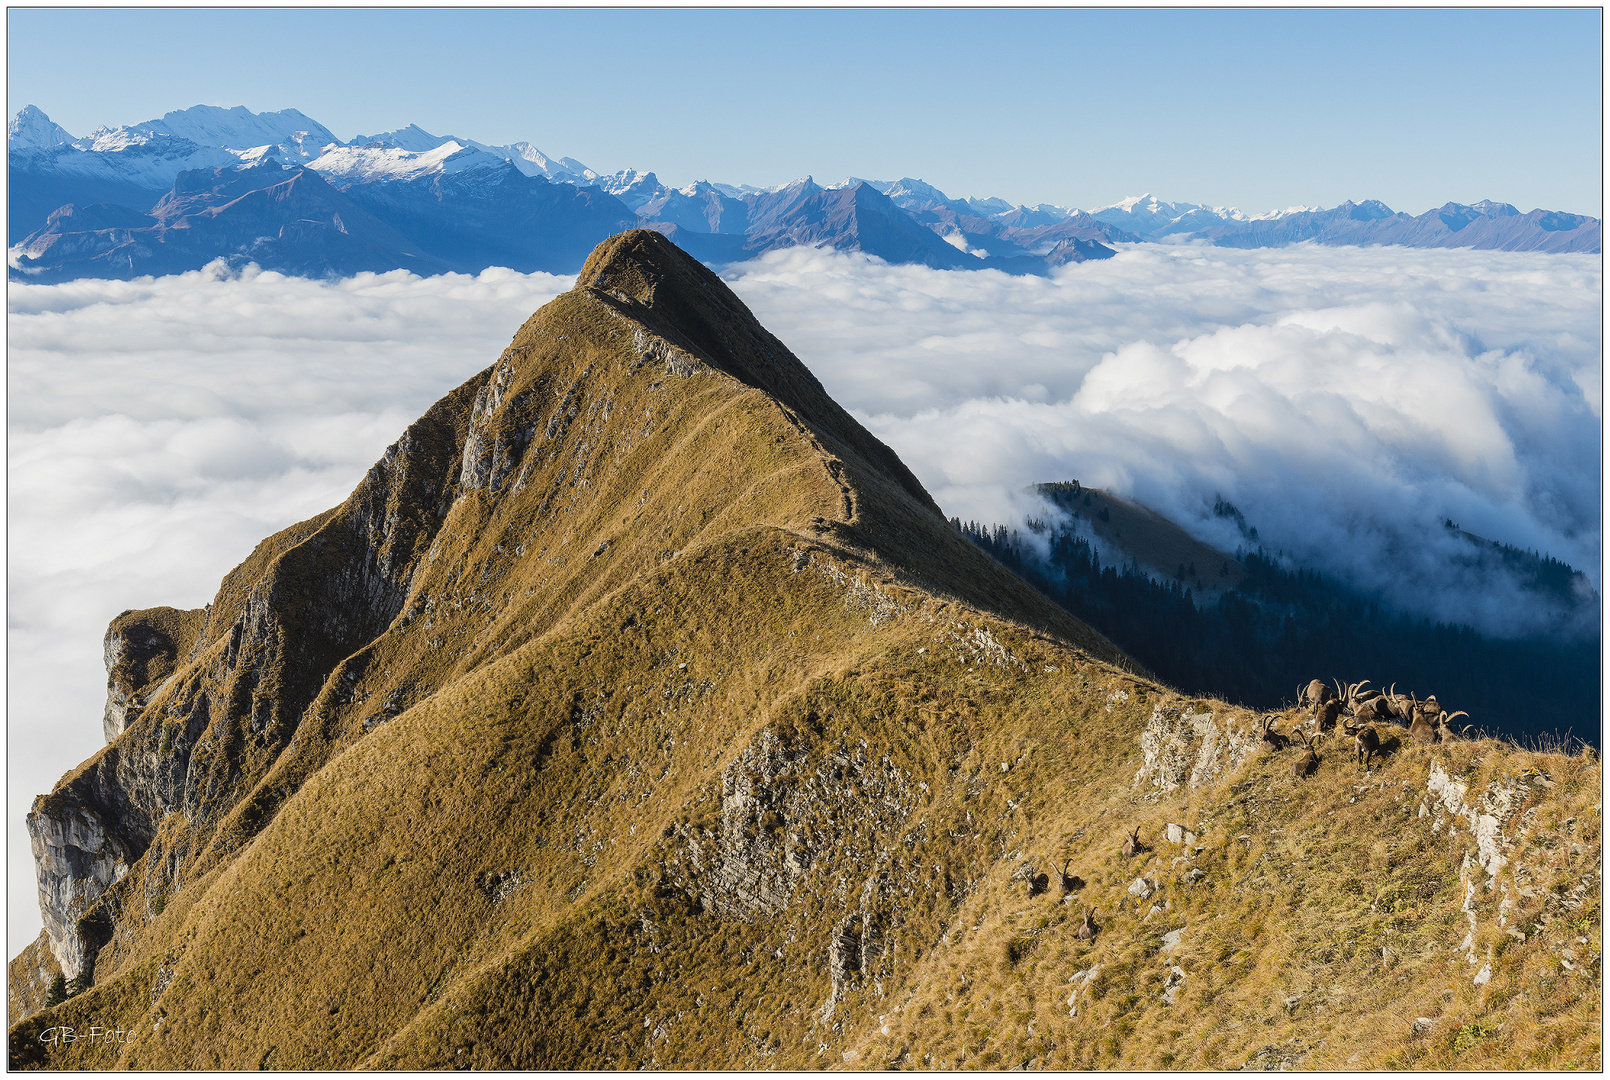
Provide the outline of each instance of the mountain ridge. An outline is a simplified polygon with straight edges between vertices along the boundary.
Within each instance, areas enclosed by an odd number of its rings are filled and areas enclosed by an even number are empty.
[[[108,745],[37,800],[29,817],[50,953],[83,990],[12,1025],[12,1068],[733,1068],[851,1066],[1225,1067],[1269,1058],[1316,1067],[1597,1062],[1594,954],[1558,952],[1597,910],[1597,761],[1478,742],[1392,749],[1371,775],[1353,771],[1334,747],[1311,780],[1294,783],[1291,756],[1261,749],[1255,714],[1163,688],[1108,642],[987,557],[946,521],[900,459],[849,416],[717,276],[656,232],[632,229],[595,248],[572,289],[531,315],[501,355],[410,424],[343,504],[264,539],[203,609],[125,611],[108,628]],[[50,968],[34,946],[11,965],[27,1010]],[[1321,1016],[1337,1030],[1379,1030],[1367,1053],[1312,1036]],[[1425,1029],[1408,1026],[1426,980],[1447,980]],[[108,1048],[48,1034],[114,1026],[128,1036]],[[1550,969],[1548,1036],[1525,987]],[[1118,851],[1132,827],[1145,829],[1140,855]],[[1366,822],[1402,822],[1371,846]]]

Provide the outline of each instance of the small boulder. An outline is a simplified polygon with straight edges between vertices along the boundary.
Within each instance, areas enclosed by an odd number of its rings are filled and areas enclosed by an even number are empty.
[[[1155,890],[1155,886],[1144,877],[1138,877],[1126,890],[1129,894],[1140,899],[1147,899]]]
[[[1176,1004],[1178,991],[1186,976],[1185,972],[1179,966],[1172,966],[1164,984],[1163,997],[1166,1003],[1170,1005]]]
[[[1184,926],[1171,931],[1163,936],[1161,950],[1166,953],[1177,947],[1180,943],[1183,934]]]

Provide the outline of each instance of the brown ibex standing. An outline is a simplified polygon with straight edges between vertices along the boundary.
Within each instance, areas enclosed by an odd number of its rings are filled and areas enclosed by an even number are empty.
[[[1301,779],[1313,775],[1317,770],[1320,760],[1315,750],[1313,742],[1306,734],[1302,737],[1307,747],[1307,754],[1295,762],[1293,767],[1294,779]]]
[[[1095,908],[1088,908],[1082,922],[1075,935],[1080,940],[1093,941],[1099,930],[1093,919]]]
[[[1298,705],[1304,707],[1317,706],[1334,697],[1334,690],[1318,679],[1313,679],[1308,685],[1298,688]]]
[[[1370,761],[1375,753],[1380,751],[1380,737],[1373,726],[1365,726],[1357,729],[1349,728],[1348,732],[1354,735],[1357,756],[1360,764],[1368,771]]]
[[[1322,733],[1329,731],[1334,728],[1341,714],[1343,705],[1339,699],[1330,699],[1319,706],[1316,710],[1317,730]]]
[[[1124,859],[1132,858],[1139,851],[1143,849],[1139,841],[1138,836],[1140,829],[1138,825],[1126,838],[1121,849],[1121,854]]]

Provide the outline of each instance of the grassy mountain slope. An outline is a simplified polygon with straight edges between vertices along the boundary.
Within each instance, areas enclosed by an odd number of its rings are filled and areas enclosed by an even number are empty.
[[[34,807],[36,849],[110,852],[127,869],[99,894],[63,885],[51,945],[93,978],[93,988],[12,1027],[12,1066],[171,1068],[492,1067],[735,1067],[1238,1064],[1276,1044],[1296,1062],[1327,1062],[1328,1047],[1290,1040],[1393,1009],[1406,1019],[1371,1048],[1402,1062],[1597,1063],[1597,951],[1575,943],[1576,920],[1598,918],[1598,763],[1483,744],[1400,749],[1364,783],[1332,747],[1314,780],[1296,784],[1286,755],[1254,753],[1245,712],[1176,696],[950,529],[909,470],[849,417],[719,281],[656,234],[630,232],[599,246],[572,291],[533,316],[498,363],[440,402],[391,449],[344,505],[269,539],[227,579],[170,680],[128,690],[143,705],[109,746]],[[1182,921],[1183,989],[1161,1002],[1155,937]],[[1499,876],[1469,867],[1470,830],[1450,815],[1506,791],[1477,852]],[[1388,930],[1413,944],[1396,971],[1349,995]],[[1447,771],[1467,789],[1425,819],[1401,811]],[[39,1042],[61,1024],[132,1031],[116,1046]],[[1180,863],[1155,833],[1167,820],[1189,823],[1203,847]],[[1067,977],[1092,962],[1104,968],[1071,1018]],[[1079,904],[1096,903],[1102,932],[1088,945],[1072,933]],[[1136,824],[1156,851],[1120,861],[1120,833]],[[1262,985],[1308,995],[1286,1015],[1270,1014]],[[1491,980],[1472,983],[1464,903]],[[1055,871],[1067,857],[1084,884],[1063,903]],[[1162,887],[1142,903],[1124,890],[1142,873]],[[1030,897],[1025,882],[1050,872],[1050,891]],[[1427,1004],[1424,975],[1451,989]],[[1517,1016],[1545,1034],[1517,1037]]]
[[[1190,535],[1178,525],[1150,509],[1100,489],[1083,487],[1075,481],[1043,484],[1039,488],[1120,558],[1109,562],[1131,560],[1160,580],[1175,579],[1198,594],[1220,592],[1242,586],[1246,569],[1235,556],[1216,549]]]

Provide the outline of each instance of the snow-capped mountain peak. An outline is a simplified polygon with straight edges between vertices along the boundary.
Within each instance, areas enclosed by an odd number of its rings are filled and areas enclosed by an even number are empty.
[[[886,194],[892,199],[905,198],[928,203],[949,203],[950,197],[932,185],[918,179],[903,177],[890,186]]]
[[[199,105],[188,109],[169,112],[160,119],[129,126],[131,130],[154,135],[163,134],[185,139],[199,146],[217,147],[238,152],[268,144],[276,144],[299,148],[304,143],[320,149],[327,144],[339,141],[331,132],[296,109],[286,109],[275,112],[254,113],[242,106],[227,108]]]
[[[308,166],[324,176],[363,181],[386,180],[411,181],[427,175],[451,174],[479,168],[508,167],[506,158],[449,139],[423,152],[414,152],[401,147],[380,145],[378,139],[359,146],[331,145]]]
[[[8,148],[13,150],[34,149],[47,149],[53,146],[73,144],[75,138],[61,126],[56,124],[39,108],[30,104],[21,109],[8,123]]]
[[[422,153],[434,150],[450,141],[462,142],[452,136],[436,136],[412,123],[403,128],[372,135],[359,135],[347,143],[348,148],[397,149],[414,153]]]
[[[600,176],[592,170],[572,157],[552,158],[528,142],[519,141],[497,149],[507,151],[511,160],[521,171],[531,175],[542,175],[549,179],[572,183],[584,186],[596,181]]]
[[[1227,216],[1233,216],[1233,219],[1251,221],[1261,221],[1278,219],[1292,214],[1317,212],[1320,208],[1311,206],[1298,204],[1281,210],[1274,210],[1259,214],[1247,216],[1240,215],[1239,211],[1231,211]]]

